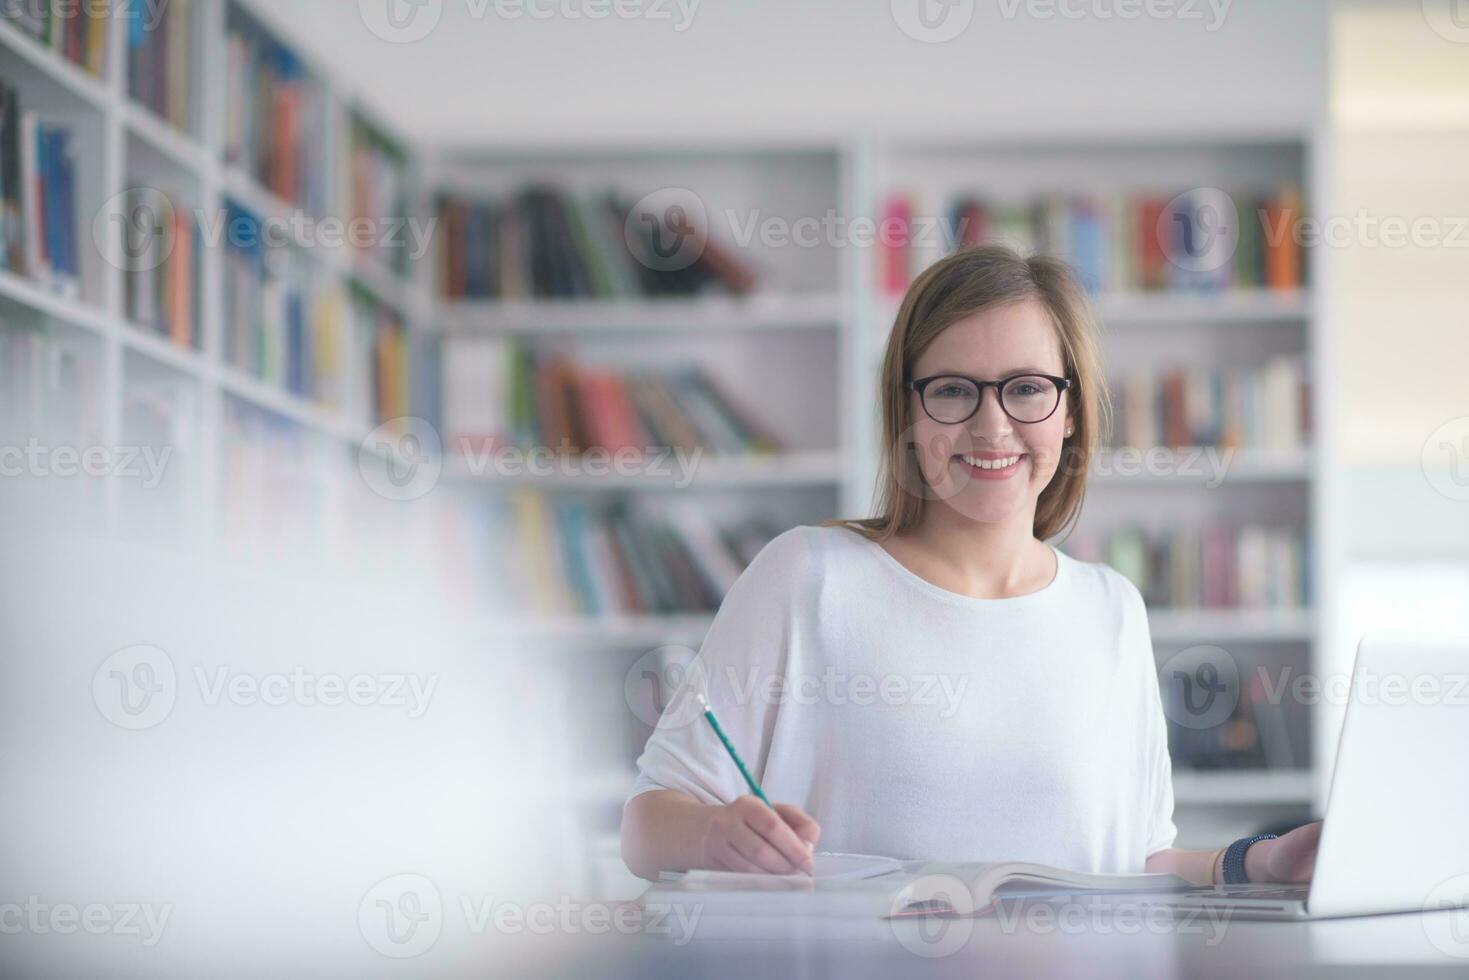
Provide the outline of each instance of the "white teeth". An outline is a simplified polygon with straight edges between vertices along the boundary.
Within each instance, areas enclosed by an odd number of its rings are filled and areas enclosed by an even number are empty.
[[[987,460],[961,454],[961,459],[968,464],[981,469],[994,470],[1006,468],[1018,462],[1021,456],[1016,455],[999,459]]]

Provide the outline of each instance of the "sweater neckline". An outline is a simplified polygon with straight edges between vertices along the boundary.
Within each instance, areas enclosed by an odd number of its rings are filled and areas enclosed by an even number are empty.
[[[912,571],[877,542],[859,534],[861,541],[901,578],[925,592],[951,603],[978,608],[997,608],[1005,603],[1026,604],[1044,599],[1060,591],[1062,581],[1066,574],[1067,556],[1054,546],[1047,544],[1055,557],[1056,569],[1049,583],[1034,591],[1016,596],[985,598],[970,596],[943,588]]]

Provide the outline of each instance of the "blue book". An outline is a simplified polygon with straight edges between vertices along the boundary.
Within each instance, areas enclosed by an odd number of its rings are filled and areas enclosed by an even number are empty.
[[[306,395],[305,352],[305,336],[300,293],[292,290],[286,301],[286,350],[287,362],[286,366],[288,390],[297,395]]]
[[[44,237],[46,254],[52,278],[65,275],[63,244],[61,240],[62,212],[60,205],[60,182],[58,172],[56,131],[47,127],[38,127],[38,173],[41,181],[44,218]]]
[[[1103,251],[1102,224],[1091,202],[1079,201],[1073,203],[1069,210],[1070,224],[1069,232],[1073,265],[1083,286],[1089,294],[1099,294],[1102,289],[1102,255]]]
[[[55,163],[59,185],[59,204],[61,211],[59,226],[59,239],[65,274],[79,281],[80,273],[77,246],[76,184],[75,177],[75,154],[70,131],[57,129],[54,134],[56,150]]]
[[[566,501],[557,509],[560,520],[564,559],[568,575],[575,590],[582,600],[583,608],[587,615],[596,616],[602,613],[601,605],[590,572],[589,560],[586,549],[588,536],[586,505],[578,501]]]

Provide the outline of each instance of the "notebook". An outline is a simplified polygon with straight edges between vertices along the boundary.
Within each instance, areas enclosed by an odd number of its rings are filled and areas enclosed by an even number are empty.
[[[1175,874],[1103,874],[1076,872],[1030,862],[975,862],[909,861],[870,855],[817,852],[814,874],[769,875],[701,870],[665,874],[641,896],[644,905],[697,905],[702,911],[738,915],[802,915],[902,917],[929,915],[984,914],[997,899],[1126,892],[1154,893],[1196,887]],[[957,886],[967,889],[967,896],[956,894]]]

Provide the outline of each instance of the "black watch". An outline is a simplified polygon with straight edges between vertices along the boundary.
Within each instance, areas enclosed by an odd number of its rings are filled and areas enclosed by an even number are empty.
[[[1237,840],[1226,849],[1222,863],[1222,870],[1225,884],[1240,884],[1249,883],[1249,879],[1245,871],[1245,855],[1250,846],[1260,841],[1277,839],[1277,834],[1260,834]]]

